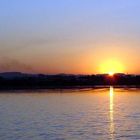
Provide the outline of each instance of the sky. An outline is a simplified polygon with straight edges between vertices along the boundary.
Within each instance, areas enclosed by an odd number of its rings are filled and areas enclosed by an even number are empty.
[[[18,71],[32,73],[37,73],[54,74],[58,73],[81,74],[91,74],[113,72],[120,72],[136,74],[140,74],[140,58],[139,54],[140,50],[140,15],[139,17],[140,9],[140,0],[66,0],[4,0],[0,2],[0,72],[11,71]]]

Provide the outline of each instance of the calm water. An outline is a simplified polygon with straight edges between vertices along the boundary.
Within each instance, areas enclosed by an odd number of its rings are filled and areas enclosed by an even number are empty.
[[[140,139],[140,89],[132,89],[114,88],[110,87],[110,88],[95,89],[79,90],[59,90],[43,91],[28,92],[14,92],[0,93],[0,140],[109,140],[131,140]]]

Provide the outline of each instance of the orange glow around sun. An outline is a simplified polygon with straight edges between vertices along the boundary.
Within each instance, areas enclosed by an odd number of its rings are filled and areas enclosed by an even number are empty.
[[[100,72],[103,73],[107,73],[111,76],[113,76],[115,72],[116,73],[123,73],[124,71],[124,67],[123,66],[119,61],[111,59],[112,60],[104,61],[100,66]]]

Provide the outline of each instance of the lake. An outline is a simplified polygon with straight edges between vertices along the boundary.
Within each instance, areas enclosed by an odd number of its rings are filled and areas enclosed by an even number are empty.
[[[109,88],[96,88],[74,89],[54,90],[20,91],[5,91],[0,93],[0,140],[133,140],[140,139],[140,89],[134,88],[115,88],[111,87]]]

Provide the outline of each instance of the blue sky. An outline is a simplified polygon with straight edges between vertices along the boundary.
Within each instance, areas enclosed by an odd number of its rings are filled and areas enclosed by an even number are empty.
[[[110,0],[23,0],[25,1],[17,0],[4,0],[0,2],[0,57],[0,71],[23,71],[32,72],[55,73],[59,73],[63,72],[68,73],[99,73],[98,64],[99,64],[106,59],[117,59],[123,63],[127,70],[125,71],[132,73],[139,73],[138,68],[139,70],[138,63],[139,59],[140,43],[139,39],[140,33],[140,19],[139,15],[140,11],[140,2],[137,0],[116,0],[118,1]],[[127,61],[128,56],[132,56],[129,64]],[[27,68],[31,66],[31,70]],[[135,70],[131,68],[135,66]],[[25,65],[29,66],[24,68]]]

